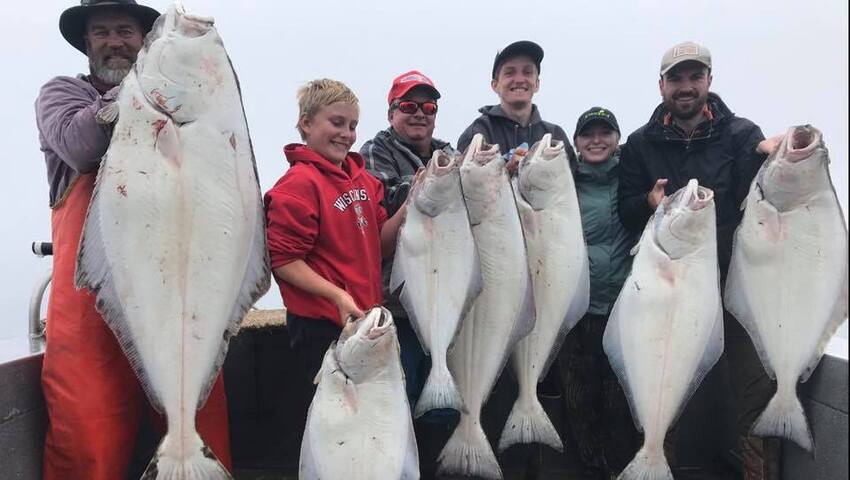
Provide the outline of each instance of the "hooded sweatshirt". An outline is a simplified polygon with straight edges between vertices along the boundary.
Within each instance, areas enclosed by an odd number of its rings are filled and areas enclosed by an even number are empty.
[[[363,158],[359,154],[351,152],[346,157],[343,168],[338,167],[305,145],[289,144],[283,150],[291,166],[274,187],[264,195],[267,223],[267,242],[273,269],[300,259],[322,277],[350,294],[360,308],[369,308],[382,302],[380,231],[387,217],[383,202],[383,188],[382,183],[365,171]],[[327,319],[341,325],[338,311],[332,302],[304,291],[275,276],[285,305],[290,312],[303,317]]]

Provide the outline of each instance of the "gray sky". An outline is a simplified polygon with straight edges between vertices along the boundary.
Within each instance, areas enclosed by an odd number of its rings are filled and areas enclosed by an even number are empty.
[[[625,135],[644,124],[660,99],[657,84],[659,61],[665,49],[680,41],[693,40],[708,46],[713,54],[713,91],[719,93],[734,112],[759,124],[766,135],[782,133],[791,125],[809,123],[822,130],[833,160],[832,173],[846,216],[848,187],[848,5],[846,0],[815,0],[804,4],[790,0],[584,1],[460,1],[401,2],[397,0],[291,2],[272,0],[186,0],[183,5],[192,13],[213,16],[239,76],[262,187],[268,190],[284,171],[283,145],[297,140],[295,91],[302,82],[324,76],[346,82],[359,96],[362,112],[356,148],[386,126],[386,95],[393,76],[414,68],[432,77],[442,94],[435,135],[453,143],[483,105],[498,102],[488,83],[495,51],[518,39],[535,40],[545,49],[540,92],[534,99],[545,119],[560,124],[571,136],[577,116],[593,104],[614,110]],[[3,0],[0,13],[6,25],[0,31],[0,49],[6,73],[0,79],[7,114],[0,122],[6,161],[16,173],[0,194],[0,308],[0,339],[25,334],[28,302],[32,289],[50,263],[29,253],[30,241],[50,239],[50,214],[43,156],[39,151],[32,104],[40,86],[52,76],[74,74],[87,70],[86,58],[64,42],[57,27],[61,11],[76,1],[42,0],[25,4]],[[275,285],[260,304],[268,309],[281,304]],[[164,12],[169,2],[154,0],[146,3]]]

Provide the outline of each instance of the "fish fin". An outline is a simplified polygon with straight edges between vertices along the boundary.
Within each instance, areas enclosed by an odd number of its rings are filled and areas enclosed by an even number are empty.
[[[843,284],[840,291],[832,312],[832,318],[826,327],[817,347],[812,357],[806,367],[801,373],[800,378],[800,382],[806,382],[817,367],[828,344],[834,335],[836,331],[848,317],[848,270],[845,266]]]
[[[434,409],[445,408],[449,408],[461,411],[466,411],[464,401],[455,381],[448,369],[443,364],[443,368],[435,368],[432,366],[415,408],[414,417],[419,418],[427,412]]]
[[[669,425],[674,425],[705,377],[711,370],[720,358],[724,349],[724,330],[723,311],[722,304],[718,295],[717,311],[711,333],[706,343],[701,359],[697,366],[690,383],[682,398],[677,411]]]
[[[662,449],[657,449],[658,453],[652,456],[646,447],[642,447],[632,460],[618,477],[618,480],[674,480],[674,478]]]
[[[648,238],[651,238],[651,233],[650,231],[654,222],[654,216],[649,219],[640,236],[634,246],[630,249],[629,254],[631,256],[636,256],[640,249],[640,247],[644,240],[644,237],[649,236]]]
[[[95,118],[97,123],[103,125],[111,125],[115,123],[118,119],[120,110],[119,106],[117,102],[110,102],[99,110],[96,114]]]
[[[408,424],[407,447],[401,473],[399,479],[402,480],[418,480],[420,477],[419,463],[420,464],[417,444],[414,430],[412,420],[409,415],[406,417]]]
[[[140,480],[232,480],[233,478],[224,466],[220,463],[211,450],[196,433],[189,441],[191,445],[180,445],[178,441],[173,441],[167,433],[142,476]]]
[[[814,445],[812,436],[803,407],[796,395],[795,389],[790,389],[788,393],[782,393],[778,392],[773,396],[764,410],[753,425],[751,432],[758,436],[772,436],[783,437],[791,440],[807,451],[813,453]]]
[[[483,280],[481,271],[481,267],[477,245],[473,244],[472,265],[471,280],[468,286],[466,301],[461,310],[461,316],[455,334],[452,338],[447,349],[447,357],[452,350],[456,341],[460,334],[463,325],[466,319],[470,317],[470,312],[474,305],[476,300],[483,290]]]
[[[99,169],[94,190],[86,216],[76,258],[75,275],[75,288],[90,290],[96,297],[96,308],[112,331],[154,409],[160,413],[164,412],[161,400],[156,392],[146,371],[135,342],[129,329],[121,301],[112,278],[111,269],[103,240],[103,235],[100,228],[100,188],[102,177],[106,169],[106,155]]]
[[[241,288],[237,294],[226,328],[222,335],[223,340],[217,356],[213,364],[207,381],[200,393],[198,409],[203,406],[215,382],[218,373],[222,367],[226,357],[230,339],[237,334],[242,321],[250,309],[269,289],[271,282],[271,270],[268,250],[266,246],[265,215],[263,208],[259,207],[256,212],[256,220],[254,232],[254,237],[251,241],[251,247],[241,284]],[[263,205],[258,193],[257,200],[259,206]]]
[[[559,435],[537,397],[533,396],[530,403],[517,400],[512,408],[502,432],[498,447],[500,453],[515,444],[539,443],[547,445],[558,451],[563,453],[563,444]]]
[[[503,479],[501,469],[494,453],[481,426],[468,415],[463,414],[461,418],[461,422],[456,428],[438,457],[439,465],[437,471],[437,475],[452,474],[458,474],[466,476],[476,476],[488,479],[499,480]]]
[[[621,334],[621,323],[630,320],[621,318],[620,309],[620,297],[618,297],[613,306],[605,329],[603,335],[603,349],[609,361],[610,366],[616,375],[627,399],[633,421],[638,431],[644,431],[635,405],[629,377],[625,364]],[[629,288],[631,276],[630,274],[623,289]]]
[[[739,241],[740,225],[733,238],[732,256],[728,270],[725,287],[723,291],[723,300],[725,307],[734,318],[747,332],[752,341],[761,362],[766,372],[771,379],[775,379],[776,375],[770,363],[766,348],[749,302],[746,287],[746,267]],[[768,207],[763,205],[756,208]],[[747,222],[746,217],[742,223]]]
[[[526,266],[526,274],[527,276],[525,294],[512,333],[506,356],[512,351],[517,342],[533,331],[536,321],[536,310],[533,292],[531,273]]]
[[[581,257],[583,261],[580,267],[581,275],[564,320],[558,333],[552,349],[540,374],[538,381],[542,382],[558,355],[567,335],[583,317],[586,313],[589,306],[590,295],[589,264],[588,257],[585,250]]]
[[[358,404],[358,398],[356,385],[349,379],[346,378],[345,384],[343,390],[343,395],[344,403],[351,413],[353,414],[357,413],[359,405]]]
[[[318,469],[319,460],[317,459],[312,447],[311,429],[307,427],[304,431],[300,448],[298,478],[306,480],[317,480],[321,478]]]
[[[170,119],[162,119],[155,122],[152,126],[155,139],[154,145],[157,152],[175,168],[179,168],[183,160],[183,155],[182,146],[178,129],[174,122]]]

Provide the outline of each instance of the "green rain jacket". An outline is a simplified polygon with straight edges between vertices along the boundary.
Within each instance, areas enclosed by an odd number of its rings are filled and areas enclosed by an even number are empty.
[[[630,251],[636,242],[638,236],[626,229],[621,222],[618,213],[619,157],[616,155],[606,162],[594,164],[579,161],[575,178],[582,223],[588,251],[590,272],[590,304],[587,313],[591,314],[606,315],[617,296],[630,270],[632,261]]]

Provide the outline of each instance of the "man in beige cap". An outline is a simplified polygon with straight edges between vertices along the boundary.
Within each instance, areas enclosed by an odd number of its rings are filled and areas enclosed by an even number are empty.
[[[740,208],[755,175],[767,155],[775,146],[775,138],[765,140],[760,128],[751,121],[733,114],[717,94],[709,91],[712,81],[712,60],[710,52],[705,46],[692,42],[682,42],[666,51],[661,59],[659,86],[662,102],[655,110],[647,123],[631,134],[622,149],[620,159],[619,213],[624,225],[635,232],[640,231],[665,195],[677,191],[693,178],[714,191],[717,216],[717,243],[721,280],[724,285],[731,256],[733,233],[743,217]],[[724,310],[725,355],[718,364],[716,375],[725,375],[727,367],[733,391],[738,439],[744,458],[746,479],[778,479],[778,447],[748,435],[751,424],[766,405],[775,388],[762,367],[749,336],[734,317]]]

